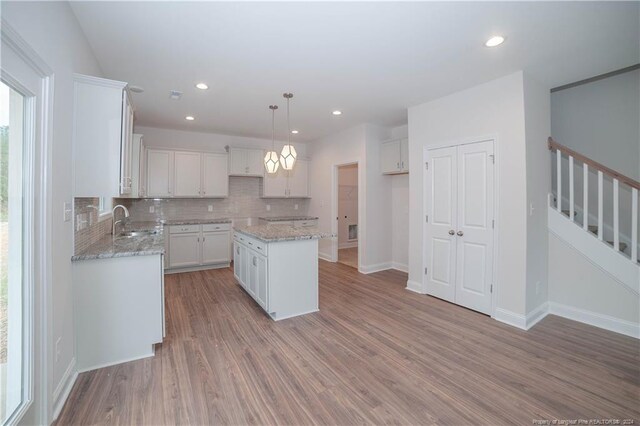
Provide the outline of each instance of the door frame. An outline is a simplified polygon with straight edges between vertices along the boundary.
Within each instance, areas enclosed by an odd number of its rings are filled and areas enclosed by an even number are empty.
[[[498,260],[500,251],[499,236],[499,228],[500,224],[499,211],[499,184],[500,180],[499,173],[499,137],[495,134],[490,134],[485,136],[466,138],[432,144],[423,148],[423,164],[426,164],[430,159],[430,151],[437,149],[489,141],[493,141],[494,161],[494,180],[493,184],[494,198],[494,216],[495,224],[493,230],[493,290],[491,296],[491,306],[490,317],[494,316],[497,303],[497,297],[499,290]],[[429,256],[427,240],[427,228],[423,221],[422,242],[422,272],[429,265]],[[422,196],[423,200],[422,213],[422,217],[426,218],[428,211],[428,201],[425,195],[429,184],[428,174],[423,168],[422,189]],[[427,275],[422,273],[422,293],[429,294],[427,290]]]
[[[27,221],[35,228],[29,233],[28,238],[35,243],[30,247],[33,270],[29,271],[32,281],[26,293],[28,308],[26,314],[26,326],[30,328],[25,343],[27,355],[24,365],[29,388],[25,390],[25,400],[9,422],[19,422],[29,410],[34,410],[34,420],[48,424],[53,420],[54,396],[50,378],[53,372],[52,327],[52,261],[52,178],[53,164],[52,154],[53,126],[54,72],[46,63],[6,20],[1,18],[0,36],[2,40],[40,80],[39,89],[32,97],[39,97],[40,108],[31,110],[36,114],[32,119],[39,125],[39,132],[30,135],[30,141],[25,154],[30,163],[25,170],[30,176],[31,180],[25,189]],[[19,78],[10,74],[3,70],[2,75],[4,79],[20,87]]]
[[[364,200],[362,188],[363,176],[362,168],[358,159],[339,163],[332,165],[332,196],[331,211],[332,217],[331,221],[332,225],[332,234],[338,236],[338,221],[339,185],[339,168],[345,166],[356,165],[358,169],[358,258],[358,271],[362,273],[363,246],[366,239],[363,225],[365,221],[364,216]],[[331,262],[338,262],[338,254],[339,246],[338,237],[332,240],[332,245]]]

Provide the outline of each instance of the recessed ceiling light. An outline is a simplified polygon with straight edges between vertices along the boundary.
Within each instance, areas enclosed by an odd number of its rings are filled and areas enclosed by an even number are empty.
[[[194,86],[197,88],[201,90],[206,90],[208,89],[208,85],[204,83],[198,83]]]
[[[336,110],[331,113],[336,116],[342,115],[342,111],[338,110]]]
[[[503,36],[493,36],[485,42],[485,46],[488,47],[495,47],[501,44],[506,40]]]
[[[192,116],[186,116],[185,119],[189,121],[192,121],[196,119]]]
[[[297,130],[292,130],[291,133],[293,134],[297,134],[300,132]]]

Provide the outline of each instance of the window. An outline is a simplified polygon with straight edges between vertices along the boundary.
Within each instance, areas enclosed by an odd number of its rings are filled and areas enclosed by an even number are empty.
[[[25,101],[24,96],[4,83],[0,81],[0,424],[4,424],[24,401],[24,374],[25,320],[24,297],[25,293],[24,276],[25,266],[24,245],[24,180],[23,169]]]

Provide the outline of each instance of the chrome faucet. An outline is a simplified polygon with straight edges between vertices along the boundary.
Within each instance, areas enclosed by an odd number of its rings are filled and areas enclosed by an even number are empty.
[[[114,238],[116,234],[116,225],[119,223],[124,223],[124,219],[129,217],[129,212],[127,208],[125,206],[121,205],[116,205],[112,210],[112,218],[113,222],[112,229],[112,234]],[[124,218],[119,220],[116,220],[116,211],[118,208],[122,208],[124,212]]]

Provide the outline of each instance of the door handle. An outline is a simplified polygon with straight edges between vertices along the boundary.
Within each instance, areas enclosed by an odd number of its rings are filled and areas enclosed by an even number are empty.
[[[453,230],[449,230],[448,234],[453,236],[455,233],[455,231]]]
[[[459,236],[463,236],[464,235],[463,231],[458,231],[457,234]]]

